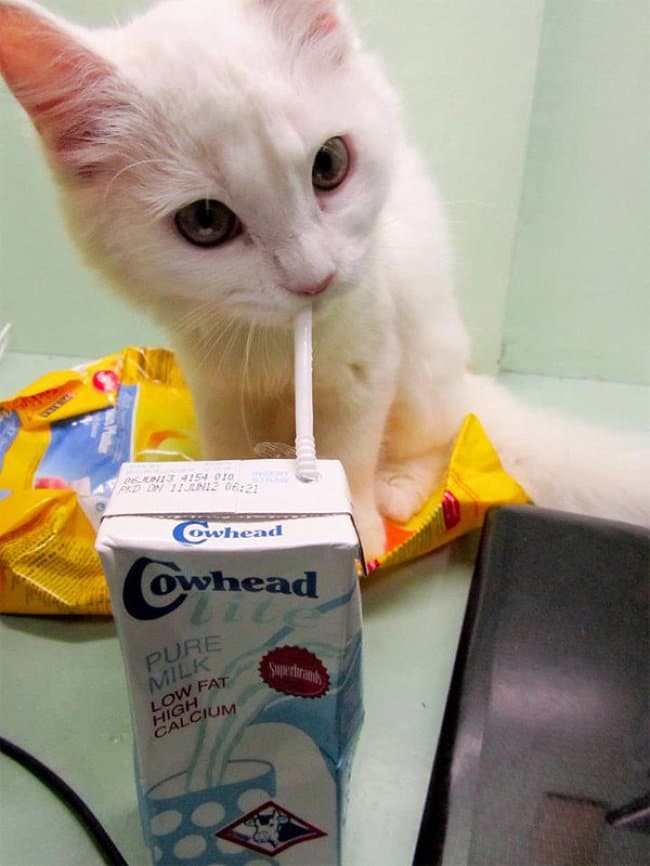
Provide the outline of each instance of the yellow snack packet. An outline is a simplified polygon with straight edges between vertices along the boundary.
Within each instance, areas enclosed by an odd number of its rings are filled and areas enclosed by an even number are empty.
[[[396,524],[385,520],[386,536],[386,548],[382,556],[367,565],[370,572],[382,567],[398,565],[441,547],[456,538],[482,525],[485,513],[489,508],[506,504],[524,504],[530,500],[523,488],[503,469],[498,456],[478,418],[473,415],[467,415],[455,442],[445,477],[419,512],[405,524]]]
[[[130,348],[78,368],[49,373],[0,404],[0,612],[40,614],[109,614],[110,606],[103,573],[94,546],[96,531],[122,462],[132,460],[199,459],[192,399],[171,352],[165,349]]]
[[[110,614],[110,603],[101,564],[94,547],[97,528],[123,461],[199,460],[199,450],[192,399],[172,352],[166,349],[131,347],[78,368],[49,373],[0,404],[0,612],[39,614]],[[422,555],[481,525],[486,509],[496,505],[529,501],[524,491],[503,469],[496,453],[476,416],[467,416],[457,439],[445,478],[417,515],[404,525],[386,522],[386,549],[380,558],[369,564],[369,571],[402,563]]]

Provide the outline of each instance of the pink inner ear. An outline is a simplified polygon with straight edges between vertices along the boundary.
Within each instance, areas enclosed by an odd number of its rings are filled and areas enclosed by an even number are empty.
[[[278,13],[287,29],[294,32],[299,29],[306,40],[315,42],[329,35],[341,27],[341,23],[335,12],[335,3],[331,0],[259,0],[260,4]]]
[[[13,6],[0,6],[0,69],[5,79],[53,151],[62,157],[91,141],[101,107],[96,86],[113,75],[112,67],[54,24],[42,18],[25,8]]]
[[[312,38],[316,39],[324,37],[336,30],[339,25],[339,21],[334,14],[327,12],[318,15],[312,23],[308,31],[308,38]]]

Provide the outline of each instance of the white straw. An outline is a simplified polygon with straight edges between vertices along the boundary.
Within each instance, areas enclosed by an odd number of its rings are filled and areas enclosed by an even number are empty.
[[[302,481],[313,481],[319,477],[317,466],[313,424],[312,367],[312,307],[309,305],[297,313],[294,322],[295,411],[296,436],[295,440],[296,456],[296,474]]]

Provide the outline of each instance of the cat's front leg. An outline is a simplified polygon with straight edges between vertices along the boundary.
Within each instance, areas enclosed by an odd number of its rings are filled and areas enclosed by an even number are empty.
[[[436,382],[434,386],[417,391],[410,388],[402,389],[390,410],[376,480],[376,493],[379,510],[385,518],[403,524],[419,511],[439,483],[448,464],[454,440],[467,409],[467,397],[463,377]]]
[[[199,387],[192,381],[193,394],[200,395],[200,399],[195,398],[195,403],[202,458],[208,460],[221,460],[246,459],[254,456],[254,442],[251,437],[251,422],[247,415],[246,408],[241,399],[239,392],[211,387],[209,382],[202,382]]]
[[[355,524],[359,533],[366,559],[371,561],[383,553],[385,545],[385,529],[377,502],[375,482],[383,432],[390,403],[390,395],[378,389],[356,388],[352,382],[349,387],[337,392],[317,393],[315,402],[316,412],[315,422],[319,456],[339,459],[343,463],[351,491]]]

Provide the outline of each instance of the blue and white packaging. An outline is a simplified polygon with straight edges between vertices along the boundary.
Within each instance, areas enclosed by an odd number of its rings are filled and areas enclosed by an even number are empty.
[[[98,534],[97,546],[106,574],[126,671],[135,737],[136,779],[143,830],[155,864],[182,866],[336,866],[341,863],[341,838],[352,757],[362,721],[360,576],[362,560],[343,468],[337,461],[318,461],[319,480],[309,483],[298,481],[292,460],[254,460],[225,462],[124,464]]]

